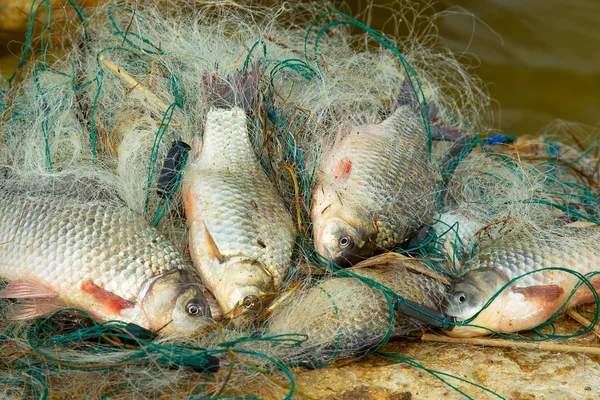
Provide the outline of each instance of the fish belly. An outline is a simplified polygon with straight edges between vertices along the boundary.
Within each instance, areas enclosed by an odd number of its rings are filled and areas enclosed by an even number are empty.
[[[190,226],[190,239],[198,253],[194,261],[201,274],[211,283],[221,279],[222,269],[213,268],[205,243],[204,230],[208,231],[223,258],[239,257],[259,261],[273,277],[276,288],[280,285],[289,267],[296,234],[293,221],[282,200],[260,165],[249,140],[244,111],[236,107],[230,110],[212,110],[208,113],[201,152],[190,166],[186,181],[185,198],[186,217]]]

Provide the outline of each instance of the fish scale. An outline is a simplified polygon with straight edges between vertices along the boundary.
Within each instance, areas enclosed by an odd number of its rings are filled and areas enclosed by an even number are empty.
[[[246,296],[261,296],[280,286],[290,267],[296,232],[292,218],[274,186],[262,169],[249,138],[245,111],[237,107],[226,109],[212,109],[208,112],[201,144],[197,144],[187,169],[184,185],[184,202],[189,231],[190,252],[195,265],[207,286],[213,293],[226,314],[242,303]]]
[[[96,284],[128,300],[134,300],[145,280],[163,271],[184,266],[182,258],[164,236],[147,224],[145,220],[127,211],[102,204],[70,204],[59,199],[46,198],[40,199],[2,193],[0,197],[0,220],[9,222],[0,231],[1,255],[0,272],[5,279],[14,280],[26,276],[32,278],[43,276],[62,276],[61,281],[55,283],[64,291],[70,286],[79,284],[86,279],[93,279]],[[114,278],[119,274],[127,279],[117,283]],[[153,251],[150,262],[148,250]],[[88,275],[92,270],[94,275]]]
[[[46,294],[49,289],[53,298],[54,292],[62,305],[82,308],[90,312],[99,320],[116,319],[137,323],[149,329],[159,327],[152,325],[150,310],[140,310],[140,303],[145,297],[139,298],[151,280],[171,271],[184,271],[164,280],[168,283],[163,294],[177,296],[185,286],[196,285],[195,295],[201,286],[190,265],[184,262],[180,254],[164,235],[150,225],[141,217],[126,208],[107,203],[93,202],[82,203],[73,199],[49,196],[36,197],[4,188],[0,194],[0,276],[18,286],[20,282],[30,282],[25,285]],[[26,296],[10,286],[2,292],[3,297],[21,298]],[[120,315],[121,309],[112,310],[120,304],[131,313]],[[199,294],[199,301],[204,302],[203,296]],[[38,293],[36,297],[45,297]]]
[[[276,285],[280,284],[287,268],[291,247],[289,241],[283,244],[289,249],[278,248],[279,243],[275,239],[278,233],[289,236],[289,225],[282,228],[277,227],[277,218],[269,218],[270,214],[274,217],[279,213],[287,213],[282,205],[272,204],[272,197],[257,191],[254,189],[270,184],[250,174],[244,174],[227,176],[217,173],[212,174],[205,171],[199,173],[197,184],[202,185],[205,190],[198,206],[206,210],[204,214],[204,220],[209,231],[218,246],[221,253],[226,257],[230,256],[243,255],[261,262],[266,266],[273,267],[270,271],[276,280]],[[253,196],[254,202],[261,205],[258,210],[252,206],[249,196]],[[265,248],[261,247],[258,243],[259,238],[265,243]],[[220,203],[218,207],[214,206]]]
[[[393,320],[391,319],[390,304],[380,289],[353,277],[333,277],[316,283],[311,287],[293,292],[284,302],[273,310],[268,322],[268,335],[302,334],[307,335],[307,340],[290,352],[293,361],[312,359],[322,362],[333,356],[337,358],[347,357],[363,350],[375,347],[387,337],[412,336],[421,332],[427,328],[425,324],[396,312]],[[352,270],[360,277],[367,278],[387,287],[400,296],[436,310],[442,302],[446,288],[443,283],[431,276],[424,275],[412,269],[416,263],[412,260],[404,260],[398,255],[386,256],[385,260],[395,257],[392,261],[377,261],[381,255],[370,259],[371,267]]]
[[[385,208],[388,203],[392,209],[399,206],[407,207],[406,201],[424,199],[425,195],[433,191],[431,166],[428,161],[427,136],[422,128],[415,123],[414,118],[405,117],[415,115],[408,107],[400,107],[391,118],[379,125],[359,127],[350,135],[331,162],[325,165],[324,170],[334,171],[336,161],[345,157],[352,161],[352,170],[342,187],[346,194],[343,197],[360,196],[366,210],[378,211]],[[378,243],[388,238],[389,232],[384,230],[378,233]],[[392,220],[409,219],[413,216],[400,215],[388,218]],[[399,236],[403,236],[406,232],[398,231]],[[389,202],[391,194],[395,201]],[[399,189],[389,194],[390,189]],[[379,213],[384,221],[383,213]],[[391,222],[390,225],[397,225]]]
[[[582,249],[572,252],[565,248],[565,254],[557,255],[553,246],[548,246],[544,244],[540,244],[534,247],[524,241],[523,243],[511,244],[504,247],[496,245],[481,251],[466,264],[463,274],[471,270],[486,268],[499,268],[505,273],[512,278],[520,276],[526,273],[546,268],[555,267],[561,267],[578,271],[584,273],[594,270],[592,263],[599,260],[596,253]],[[539,282],[543,274],[534,274],[530,275],[532,282]],[[527,276],[521,279],[529,279]]]
[[[502,240],[482,249],[469,260],[454,281],[444,306],[446,314],[461,320],[466,320],[479,313],[470,324],[482,326],[499,332],[508,333],[530,329],[547,321],[569,300],[567,308],[595,300],[587,285],[580,286],[575,294],[569,299],[573,289],[581,281],[576,275],[552,268],[567,269],[584,275],[589,273],[600,272],[600,247],[596,236],[591,233],[587,236],[575,236],[565,230],[561,235],[562,243],[551,242],[542,238],[517,240],[513,238]],[[459,326],[448,332],[454,336],[477,336],[492,333],[486,330],[472,326]],[[600,281],[596,275],[589,279],[597,291],[600,287]],[[488,307],[483,306],[498,293],[498,295]],[[501,290],[503,286],[513,279],[517,279],[506,288]]]
[[[400,106],[390,117],[381,123],[354,127],[346,133],[342,130],[330,151],[323,155],[316,178],[312,201],[311,213],[314,229],[315,244],[319,252],[339,263],[344,261],[344,256],[335,255],[343,252],[338,245],[338,241],[345,232],[357,231],[355,241],[366,243],[357,246],[354,256],[365,258],[378,251],[391,248],[408,239],[416,230],[431,217],[435,204],[436,187],[428,150],[428,137],[423,127],[423,121],[411,106]],[[351,264],[359,260],[348,260]]]

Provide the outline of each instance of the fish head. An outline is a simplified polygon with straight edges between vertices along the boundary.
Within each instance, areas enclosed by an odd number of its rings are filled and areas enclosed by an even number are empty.
[[[194,279],[191,272],[174,268],[154,278],[147,282],[138,298],[138,303],[154,332],[163,335],[189,335],[199,330],[213,322],[211,312],[198,279]]]
[[[507,287],[503,287],[511,280],[497,268],[484,268],[470,271],[454,283],[445,306],[445,314],[463,321],[475,316],[467,325],[459,325],[447,332],[450,336],[465,337],[486,335],[494,332],[509,333],[531,329],[549,320],[560,308],[569,293],[560,285],[560,281],[545,280],[542,271],[517,279]]]
[[[508,279],[493,268],[482,268],[469,271],[460,277],[456,278],[443,305],[444,315],[455,318],[455,321],[464,321],[468,320],[477,314],[475,318],[466,325],[458,325],[446,333],[451,336],[460,337],[468,337],[486,335],[490,334],[499,328],[500,315],[504,301],[505,291],[502,292],[486,307],[489,300],[501,289]]]
[[[375,249],[374,242],[368,239],[366,231],[357,227],[361,225],[352,224],[341,218],[330,218],[319,225],[314,225],[314,241],[316,250],[322,255],[343,267],[349,267],[373,255]]]
[[[241,324],[248,322],[265,308],[275,296],[275,289],[274,278],[263,265],[263,264],[255,260],[241,258],[241,259],[231,259],[225,269],[219,284],[214,292],[216,298],[222,308],[225,315]]]

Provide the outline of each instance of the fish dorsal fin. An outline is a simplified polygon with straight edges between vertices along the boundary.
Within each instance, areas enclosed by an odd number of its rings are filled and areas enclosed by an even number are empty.
[[[451,284],[450,280],[445,276],[422,264],[419,259],[412,258],[402,254],[392,252],[388,252],[374,256],[357,264],[352,267],[346,269],[352,271],[364,268],[374,267],[379,268],[383,267],[396,268],[403,268],[430,277],[439,281],[448,286]]]
[[[195,158],[201,153],[202,149],[202,140],[201,136],[197,131],[190,142],[191,151],[190,149],[190,155],[193,159]]]
[[[347,126],[343,125],[341,126],[340,126],[336,134],[333,147],[337,147],[346,135],[348,134],[349,130]]]
[[[535,300],[535,299],[548,301],[552,301],[556,300],[562,296],[564,292],[563,288],[557,285],[547,285],[543,286],[539,286],[519,287],[512,289],[513,292],[522,294],[527,299]]]
[[[406,76],[400,88],[398,99],[398,104],[401,106],[408,106],[416,110],[419,106],[418,100],[416,96],[416,88],[414,88],[410,80],[411,78],[408,76]]]
[[[55,298],[59,296],[57,292],[38,281],[30,279],[23,279],[11,282],[7,287],[0,291],[0,298],[13,298],[17,299],[30,298]]]
[[[217,259],[220,263],[224,263],[224,258],[219,249],[217,245],[209,231],[205,223],[204,224],[204,241],[209,254],[212,258]]]
[[[440,109],[438,105],[432,102],[427,102],[427,113],[430,132],[433,140],[440,141],[455,141],[461,138],[466,132],[462,129],[444,125],[440,119]],[[398,99],[399,108],[395,111],[407,106],[417,113],[421,113],[424,107],[419,101],[417,94],[420,90],[417,85],[411,82],[411,78],[407,76],[404,80],[400,88]]]

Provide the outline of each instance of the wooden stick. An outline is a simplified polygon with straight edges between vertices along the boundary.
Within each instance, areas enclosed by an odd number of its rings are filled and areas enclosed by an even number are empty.
[[[585,327],[587,327],[591,325],[593,323],[573,309],[569,309],[566,314],[570,316],[570,317],[578,322]],[[592,327],[592,332],[593,330],[594,334],[600,338],[600,328],[596,325]]]
[[[519,349],[528,349],[544,351],[561,352],[580,353],[600,355],[600,346],[577,346],[551,343],[518,341],[501,339],[479,338],[456,338],[433,334],[426,333],[421,336],[423,341],[477,345],[493,347],[509,347]]]
[[[166,112],[169,107],[166,103],[151,91],[130,75],[120,68],[115,64],[110,61],[103,56],[99,56],[99,61],[103,63],[106,67],[120,77],[130,88],[130,92],[135,90],[139,90],[143,91],[146,95],[152,98],[160,107],[162,112]]]
[[[277,307],[293,294],[301,285],[301,282],[296,282],[296,283],[292,285],[290,290],[283,294],[280,298],[275,301],[267,308],[263,311],[262,318],[264,320],[271,314],[273,310]]]

